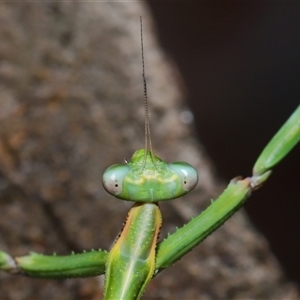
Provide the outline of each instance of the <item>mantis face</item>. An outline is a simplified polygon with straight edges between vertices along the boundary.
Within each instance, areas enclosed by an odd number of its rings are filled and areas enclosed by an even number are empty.
[[[114,165],[110,167],[104,172],[103,179],[103,185],[107,192],[116,197],[125,200],[137,202],[155,202],[169,200],[180,197],[193,189],[197,185],[198,179],[197,171],[190,165],[184,162],[177,162],[168,164],[150,152],[143,149],[140,149],[135,152],[131,160],[126,165]]]

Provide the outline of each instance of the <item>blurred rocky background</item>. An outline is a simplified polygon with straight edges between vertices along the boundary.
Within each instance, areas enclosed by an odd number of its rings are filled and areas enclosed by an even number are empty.
[[[174,63],[162,49],[156,37],[157,29],[146,2],[131,2],[82,3],[74,2],[0,3],[0,244],[0,248],[18,257],[32,251],[48,254],[64,254],[97,248],[109,249],[120,229],[131,204],[111,197],[102,188],[101,179],[103,171],[110,165],[128,159],[136,149],[143,147],[144,136],[143,113],[143,89],[141,73],[140,34],[139,16],[143,15],[145,60],[154,149],[157,155],[169,161],[185,160],[196,166],[199,172],[199,184],[195,192],[185,198],[161,204],[164,222],[161,238],[203,210],[224,188],[226,183],[215,177],[215,168],[197,139],[187,103],[187,86]],[[239,212],[220,229],[174,266],[158,275],[151,283],[144,296],[148,299],[295,299],[299,297],[296,285],[289,281],[271,251],[268,243],[252,226],[243,212]],[[103,290],[103,277],[60,281],[25,278],[0,273],[0,299],[101,299]],[[231,165],[240,163],[238,159],[232,161]],[[199,76],[199,83],[203,79],[204,73]],[[238,149],[233,157],[238,156]]]

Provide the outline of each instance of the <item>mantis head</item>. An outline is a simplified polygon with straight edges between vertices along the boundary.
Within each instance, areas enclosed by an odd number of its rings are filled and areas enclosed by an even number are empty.
[[[135,152],[131,160],[125,164],[117,164],[110,167],[104,172],[103,179],[103,185],[106,191],[116,197],[125,200],[137,202],[155,202],[169,200],[180,197],[194,189],[198,181],[198,175],[196,170],[189,164],[185,162],[180,162],[168,163],[155,156],[149,150],[140,149]]]

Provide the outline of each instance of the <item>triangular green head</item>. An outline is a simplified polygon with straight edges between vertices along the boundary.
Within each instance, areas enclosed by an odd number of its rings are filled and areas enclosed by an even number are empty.
[[[196,170],[189,164],[185,162],[181,162],[167,163],[151,153],[152,152],[141,149],[135,152],[131,160],[125,164],[117,164],[110,167],[104,172],[103,179],[103,186],[107,192],[116,197],[124,200],[138,202],[155,202],[175,199],[184,195],[196,187],[198,180],[198,175]]]

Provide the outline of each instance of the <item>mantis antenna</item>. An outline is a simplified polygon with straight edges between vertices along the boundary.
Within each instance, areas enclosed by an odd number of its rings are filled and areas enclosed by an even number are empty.
[[[140,20],[141,40],[141,47],[142,67],[142,74],[144,90],[144,101],[145,121],[145,151],[142,169],[145,167],[147,158],[148,152],[150,152],[151,158],[154,165],[156,169],[156,165],[154,157],[153,159],[153,154],[151,138],[150,125],[150,121],[148,103],[147,90],[147,86],[145,74],[144,52],[143,43],[143,31],[142,22],[142,18],[140,15]]]

